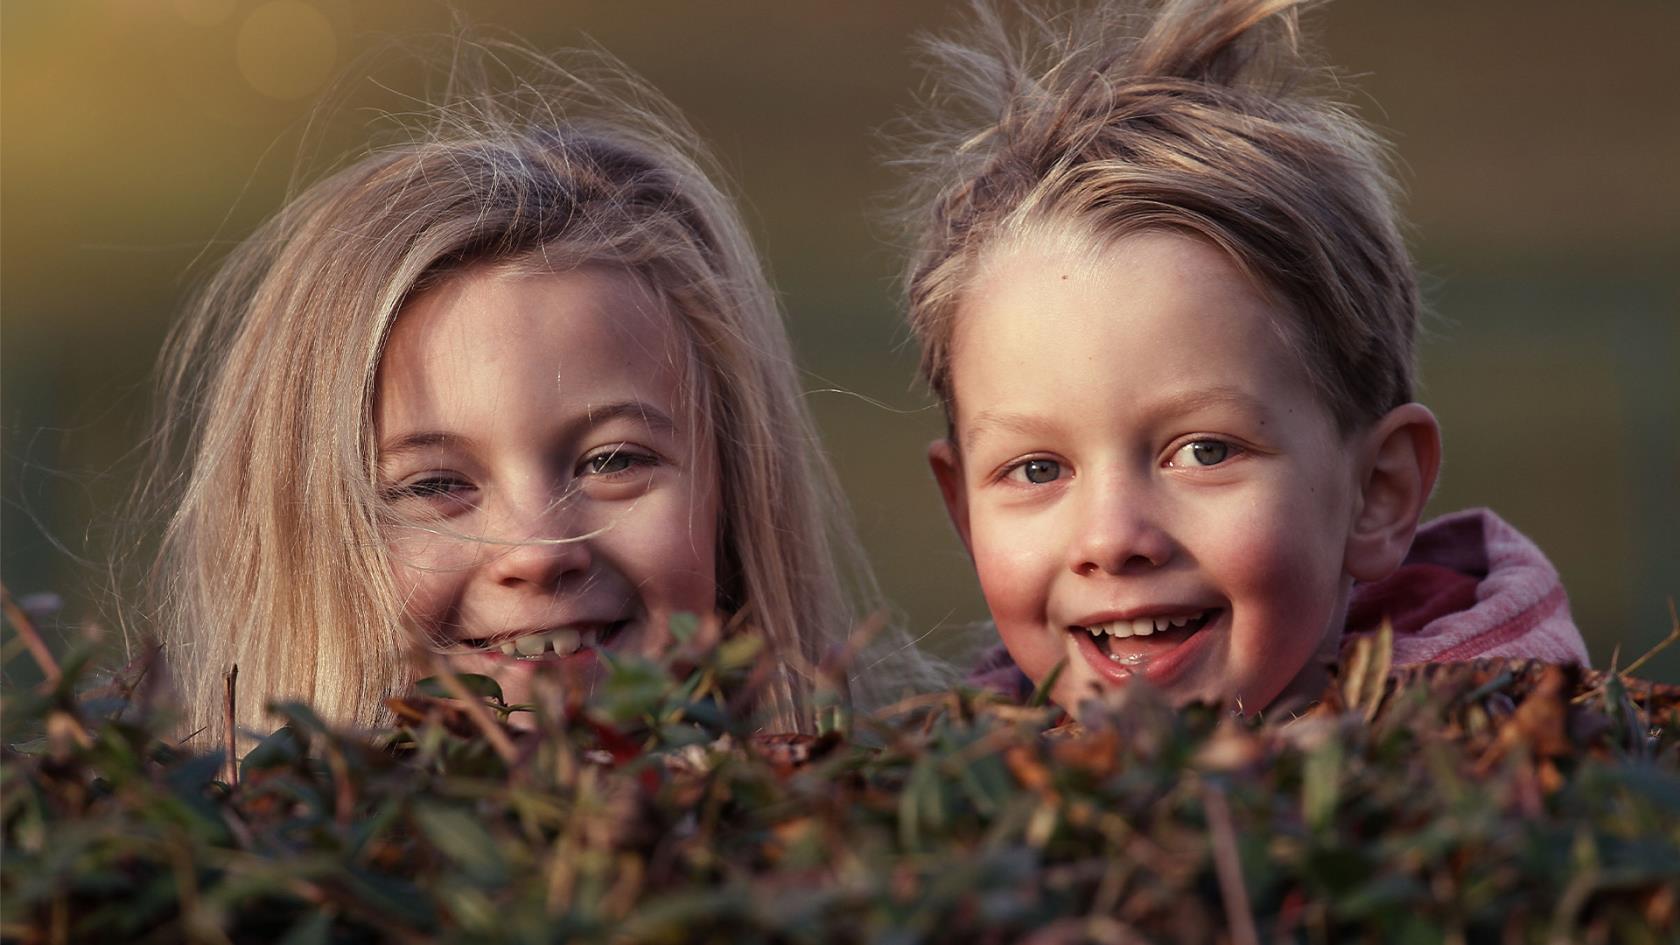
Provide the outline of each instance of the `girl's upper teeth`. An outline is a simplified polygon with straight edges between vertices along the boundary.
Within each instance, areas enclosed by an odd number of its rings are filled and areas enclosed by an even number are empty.
[[[581,630],[564,628],[546,632],[524,635],[501,643],[498,648],[503,655],[511,657],[537,658],[550,651],[558,655],[569,655],[586,646],[595,647],[599,637],[599,631],[595,629]]]

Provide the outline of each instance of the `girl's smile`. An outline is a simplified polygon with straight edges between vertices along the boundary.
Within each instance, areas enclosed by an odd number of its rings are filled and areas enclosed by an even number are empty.
[[[665,644],[669,616],[681,612],[709,615],[716,607],[717,476],[714,458],[690,439],[684,399],[687,346],[661,302],[627,274],[600,267],[554,273],[478,267],[453,275],[407,302],[398,317],[378,372],[376,410],[380,478],[388,509],[387,544],[409,627],[461,671],[494,676],[511,704],[528,701],[531,675],[541,664],[590,662],[600,648],[654,652]]]

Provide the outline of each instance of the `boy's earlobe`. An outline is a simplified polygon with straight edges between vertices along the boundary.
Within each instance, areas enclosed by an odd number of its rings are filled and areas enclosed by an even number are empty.
[[[928,460],[948,514],[962,542],[972,557],[972,551],[961,458],[954,444],[947,438],[938,438],[928,446]]]
[[[1409,550],[1425,505],[1434,487],[1441,459],[1441,441],[1438,421],[1428,409],[1419,403],[1406,403],[1388,412],[1363,435],[1360,492],[1346,550],[1346,570],[1356,581],[1367,582],[1381,580],[1397,569]]]

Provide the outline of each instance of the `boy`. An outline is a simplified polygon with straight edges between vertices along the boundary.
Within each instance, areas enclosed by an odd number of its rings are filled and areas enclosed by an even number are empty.
[[[1502,655],[1585,663],[1586,651],[1554,572],[1535,547],[1489,513],[1465,513],[1417,530],[1440,464],[1440,431],[1432,413],[1412,400],[1417,283],[1398,228],[1381,142],[1340,108],[1298,92],[1306,71],[1294,53],[1294,2],[1190,0],[1165,4],[1138,38],[1123,11],[1107,7],[1074,24],[1040,23],[1054,64],[1035,71],[994,16],[983,15],[981,44],[945,47],[986,127],[950,128],[955,142],[928,161],[928,212],[910,277],[910,321],[923,347],[923,371],[946,409],[950,432],[928,454],[947,509],[972,558],[1010,660],[1034,684],[1064,664],[1050,695],[1068,709],[1093,692],[1142,676],[1180,700],[1211,699],[1255,710],[1315,699],[1344,636],[1393,620],[1397,663]]]

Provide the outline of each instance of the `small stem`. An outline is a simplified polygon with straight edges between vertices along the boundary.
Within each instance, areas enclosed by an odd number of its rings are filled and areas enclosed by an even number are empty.
[[[1656,655],[1676,642],[1680,640],[1680,613],[1677,613],[1675,599],[1671,597],[1668,601],[1671,618],[1671,630],[1667,637],[1660,641],[1653,647],[1622,670],[1621,675],[1631,674]]]
[[[519,756],[518,750],[503,728],[488,713],[481,698],[472,694],[438,655],[434,653],[428,653],[427,658],[434,674],[453,698],[459,702],[463,710],[479,729],[510,770],[515,767]]]
[[[5,616],[14,626],[40,668],[49,687],[57,685],[62,677],[61,670],[31,619],[14,600],[4,585],[0,583],[0,604],[3,608]]]
[[[224,731],[223,736],[228,768],[227,781],[230,787],[237,787],[239,783],[239,761],[237,753],[236,710],[236,684],[238,668],[236,663],[231,665],[225,677],[224,702]]]
[[[1675,643],[1680,641],[1680,613],[1677,613],[1675,599],[1671,597],[1668,601],[1672,624],[1670,632],[1666,637],[1623,669],[1616,669],[1617,655],[1613,655],[1610,667],[1605,676],[1606,684],[1611,677],[1623,679],[1638,669],[1655,656]],[[1603,691],[1604,685],[1602,684],[1573,698],[1570,705],[1578,705],[1589,701]]]
[[[1258,945],[1259,941],[1242,873],[1229,806],[1222,790],[1208,783],[1203,790],[1204,809],[1207,815],[1216,873],[1234,945]]]

